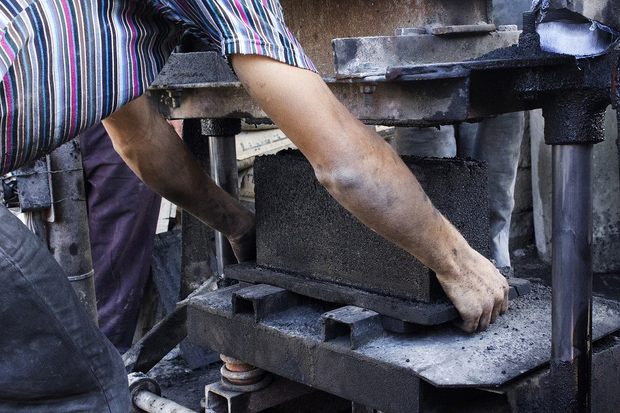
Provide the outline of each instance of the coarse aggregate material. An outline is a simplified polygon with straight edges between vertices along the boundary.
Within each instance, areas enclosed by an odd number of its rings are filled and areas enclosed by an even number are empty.
[[[348,286],[383,295],[426,302],[445,296],[432,272],[409,254],[366,227],[334,200],[318,181],[309,162],[297,151],[286,150],[274,155],[258,157],[255,164],[256,215],[257,229],[257,265]],[[483,163],[467,159],[420,158],[407,156],[402,158],[416,177],[435,207],[455,225],[474,248],[488,257],[489,251],[489,215],[486,168]]]

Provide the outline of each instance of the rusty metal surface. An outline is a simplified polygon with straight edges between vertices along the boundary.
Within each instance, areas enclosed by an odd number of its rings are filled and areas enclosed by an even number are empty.
[[[415,124],[437,123],[449,119],[455,121],[467,119],[468,95],[468,78],[460,79],[438,79],[427,83],[405,84],[396,84],[383,81],[347,82],[338,82],[328,79],[327,84],[337,97],[358,118],[369,123],[392,125],[399,124]],[[179,105],[175,108],[168,106],[169,92],[155,84],[149,92],[150,99],[163,115],[175,119],[198,118],[246,118],[269,121],[267,116],[249,96],[240,83],[189,84],[178,92]]]
[[[261,390],[253,392],[238,392],[225,389],[220,382],[207,385],[205,389],[206,397],[206,408],[208,413],[252,413],[265,411],[276,406],[276,411],[294,411],[300,413],[332,413],[336,411],[342,411],[351,404],[347,401],[327,394],[299,383],[294,382],[281,377],[276,376],[270,385]],[[293,409],[286,410],[287,407],[295,406]]]
[[[444,26],[471,25],[479,23],[492,23],[492,2],[488,0],[470,0],[464,8],[462,0],[441,0],[431,1],[395,0],[372,1],[362,0],[280,0],[288,26],[298,39],[321,73],[327,75],[333,75],[333,59],[331,51],[331,40],[335,38],[373,36],[392,36],[397,28],[425,27],[431,25],[438,27]]]

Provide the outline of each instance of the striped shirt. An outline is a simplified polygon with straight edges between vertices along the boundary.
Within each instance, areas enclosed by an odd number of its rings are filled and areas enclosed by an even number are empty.
[[[276,0],[3,0],[0,4],[0,147],[0,175],[12,170],[51,151],[143,93],[160,70],[184,31],[189,30],[206,38],[223,54],[255,54],[267,56],[285,63],[312,70],[314,67],[284,23],[281,6]]]

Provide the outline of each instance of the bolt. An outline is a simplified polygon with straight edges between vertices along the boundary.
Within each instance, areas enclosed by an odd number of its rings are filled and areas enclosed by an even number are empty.
[[[371,94],[375,92],[376,92],[376,85],[364,85],[362,88],[362,92],[365,94]]]
[[[534,13],[532,12],[524,12],[523,15],[523,33],[532,34],[530,33],[535,33],[535,28],[536,30],[535,23],[536,17]]]
[[[536,14],[532,12],[524,12],[523,15],[523,28],[522,32],[519,37],[519,47],[531,53],[536,53],[540,52],[540,38],[536,30]]]
[[[373,104],[373,95],[376,91],[376,85],[364,85],[361,87],[361,91],[364,95],[364,103],[366,107],[371,107]]]

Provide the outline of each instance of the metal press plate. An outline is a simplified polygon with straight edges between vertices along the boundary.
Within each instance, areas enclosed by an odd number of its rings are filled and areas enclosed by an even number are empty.
[[[368,363],[376,368],[378,377],[386,374],[392,383],[403,383],[415,376],[439,386],[496,388],[517,377],[549,362],[551,351],[551,289],[534,283],[529,294],[511,302],[511,309],[484,332],[473,334],[464,333],[449,323],[409,334],[385,333],[354,350],[348,348],[348,340],[321,341],[321,314],[331,309],[317,304],[296,306],[285,311],[275,313],[255,324],[253,317],[232,313],[231,297],[238,286],[195,297],[190,302],[188,328],[191,341],[234,356],[285,377],[328,391],[320,373],[328,365],[330,370],[330,383],[337,379],[367,372]],[[620,303],[595,297],[593,311],[593,339],[598,339],[620,329]]]

